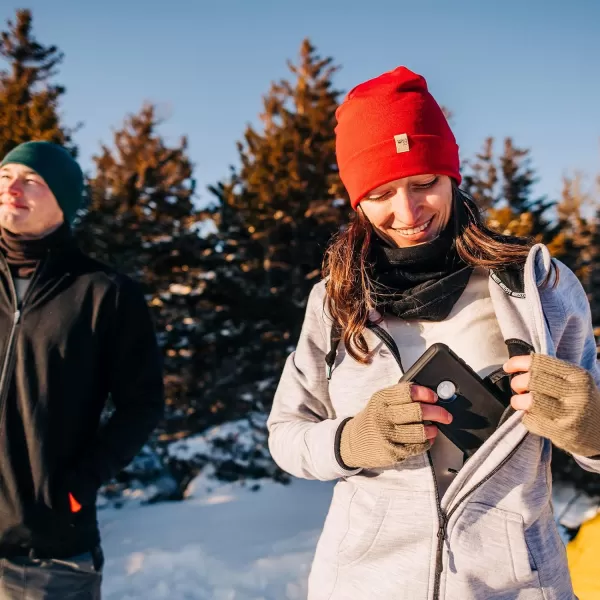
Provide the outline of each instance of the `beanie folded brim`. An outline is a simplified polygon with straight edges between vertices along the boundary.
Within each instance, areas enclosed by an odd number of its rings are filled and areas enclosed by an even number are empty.
[[[450,176],[460,185],[461,179],[458,157],[458,145],[453,141],[434,135],[408,135],[408,151],[395,153],[395,142],[393,138],[363,149],[346,160],[344,164],[343,181],[350,197],[352,207],[356,209],[361,200],[371,191],[384,184],[407,177],[424,174],[423,165],[427,165],[427,173]]]

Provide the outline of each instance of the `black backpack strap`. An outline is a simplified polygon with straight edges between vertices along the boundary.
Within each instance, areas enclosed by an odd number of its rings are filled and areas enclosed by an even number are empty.
[[[396,343],[392,336],[378,324],[370,321],[367,324],[367,328],[371,330],[382,342],[386,346],[397,362],[403,374],[405,370],[402,363],[400,352]]]
[[[330,349],[324,358],[327,366],[327,379],[330,380],[332,375],[333,367],[334,366],[337,354],[337,349],[341,340],[342,334],[343,333],[341,325],[337,321],[333,321],[330,331]]]
[[[327,379],[330,380],[335,362],[338,347],[342,337],[343,331],[340,323],[333,322],[330,332],[330,349],[324,358],[328,369],[327,374]],[[376,323],[369,321],[366,325],[383,343],[389,350],[396,360],[402,372],[404,371],[399,350],[395,342],[390,334]]]
[[[498,284],[507,295],[518,298],[525,298],[524,269],[524,264],[520,264],[518,265],[512,265],[499,269],[494,269],[490,271],[490,276],[493,281]]]

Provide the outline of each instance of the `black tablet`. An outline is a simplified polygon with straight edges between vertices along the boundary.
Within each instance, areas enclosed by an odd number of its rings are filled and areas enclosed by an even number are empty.
[[[437,343],[430,346],[415,363],[402,377],[400,381],[409,381],[431,389],[438,394],[438,403],[453,415],[453,421],[448,425],[435,422],[433,424],[469,457],[491,436],[498,426],[506,409],[506,405],[491,384],[487,383],[476,373],[445,344]]]

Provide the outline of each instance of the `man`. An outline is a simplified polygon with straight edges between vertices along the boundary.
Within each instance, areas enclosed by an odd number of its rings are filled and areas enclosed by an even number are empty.
[[[29,142],[12,149],[0,164],[0,600],[93,600],[99,599],[103,560],[95,508],[97,490],[134,457],[157,424],[163,412],[163,388],[160,356],[148,307],[138,286],[126,277],[84,255],[77,247],[70,226],[81,204],[84,183],[81,168],[66,150],[49,142]],[[101,427],[100,418],[109,394],[115,410]]]

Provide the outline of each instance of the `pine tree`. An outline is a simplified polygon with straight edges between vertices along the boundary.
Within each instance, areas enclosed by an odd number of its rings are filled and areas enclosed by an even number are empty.
[[[0,55],[8,65],[8,69],[0,70],[0,156],[4,156],[7,152],[20,143],[31,140],[48,140],[65,146],[75,153],[71,137],[73,132],[62,124],[59,113],[59,102],[65,91],[64,87],[51,83],[57,68],[63,60],[63,54],[54,46],[44,46],[35,39],[32,32],[32,16],[30,10],[17,10],[16,21],[8,21],[8,30],[0,33]]]
[[[474,199],[481,210],[486,212],[493,207],[497,202],[497,190],[498,176],[496,166],[494,162],[493,145],[494,139],[490,137],[485,140],[483,148],[481,152],[475,155],[476,161],[466,161],[465,166],[471,170],[463,177],[463,189],[469,193]]]
[[[504,142],[504,151],[500,159],[500,167],[502,175],[502,200],[516,218],[528,213],[531,220],[531,228],[530,235],[542,241],[549,241],[553,238],[557,231],[547,219],[546,212],[556,204],[544,198],[532,198],[532,188],[537,181],[535,173],[531,165],[530,150],[518,148],[513,144],[512,138],[506,138]]]
[[[583,176],[577,172],[574,177],[563,176],[563,187],[560,202],[556,205],[558,221],[557,226],[558,232],[554,239],[548,244],[551,253],[562,261],[574,271],[586,289],[589,288],[590,272],[592,264],[591,244],[593,235],[593,224],[584,216],[585,208],[591,206],[591,196],[583,188]]]
[[[287,63],[294,79],[274,83],[265,98],[261,131],[248,126],[242,143],[238,144],[241,168],[221,190],[220,200],[227,208],[236,236],[241,227],[245,228],[244,236],[251,236],[244,243],[253,259],[253,267],[261,276],[254,301],[259,308],[257,314],[268,315],[268,322],[263,317],[258,334],[271,345],[268,364],[263,367],[262,379],[267,373],[274,382],[292,345],[297,341],[308,293],[318,278],[325,248],[331,236],[348,217],[348,208],[335,159],[335,113],[341,93],[333,88],[332,79],[337,70],[331,58],[321,58],[308,40],[303,41],[298,65]]]
[[[194,185],[191,162],[187,154],[187,141],[184,137],[174,146],[167,145],[159,133],[160,122],[152,105],[145,105],[138,114],[129,116],[121,129],[115,132],[112,147],[103,146],[99,155],[95,157],[96,172],[90,183],[91,198],[89,210],[83,218],[77,234],[82,246],[90,255],[119,269],[144,285],[156,322],[158,335],[164,352],[167,401],[170,416],[177,410],[186,410],[186,378],[190,378],[187,368],[191,354],[186,337],[195,324],[191,309],[204,284],[197,271],[199,245],[203,243],[194,229],[197,222],[193,201]]]
[[[259,240],[263,251],[263,264],[265,272],[265,286],[271,296],[291,295],[292,303],[302,307],[322,259],[325,244],[347,214],[347,206],[341,200],[344,194],[337,170],[335,155],[334,119],[340,93],[332,88],[332,78],[336,71],[331,58],[321,59],[309,41],[305,39],[300,50],[300,64],[288,66],[295,77],[294,83],[285,80],[274,84],[265,99],[261,118],[264,125],[263,132],[248,126],[243,142],[238,145],[242,166],[237,179],[241,190],[224,199],[253,231],[254,240]]]
[[[556,224],[549,220],[547,213],[556,204],[544,198],[533,198],[533,188],[536,181],[536,174],[531,165],[530,151],[515,147],[512,138],[505,138],[503,154],[498,157],[494,155],[494,138],[486,138],[482,151],[472,161],[468,160],[464,163],[463,189],[473,196],[478,205],[487,218],[488,224],[494,229],[508,235],[531,237],[546,243],[552,242],[558,232]]]
[[[260,129],[248,126],[238,147],[240,167],[232,170],[230,177],[211,188],[218,204],[214,217],[218,229],[213,247],[206,250],[205,263],[213,274],[201,299],[207,304],[204,321],[195,334],[195,372],[199,374],[195,397],[213,410],[213,422],[251,419],[254,439],[251,449],[240,450],[240,439],[229,452],[232,460],[221,465],[221,475],[234,478],[236,470],[255,476],[266,473],[278,477],[266,449],[264,422],[285,360],[297,341],[309,291],[318,280],[327,242],[347,218],[349,210],[335,160],[335,113],[341,93],[333,88],[332,79],[337,70],[331,58],[321,58],[308,40],[303,40],[298,64],[287,63],[292,77],[274,83],[264,98]],[[208,424],[210,416],[197,407],[193,418]]]

